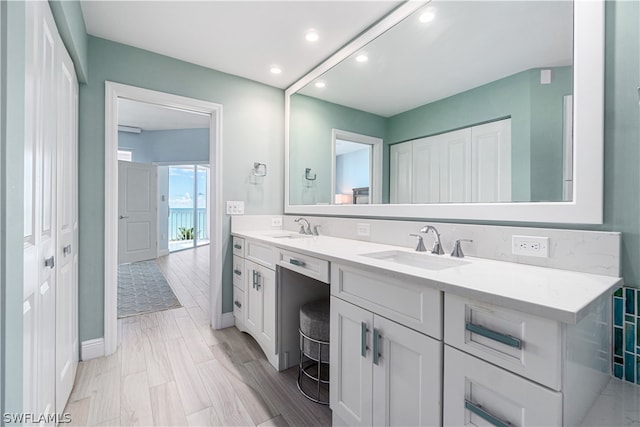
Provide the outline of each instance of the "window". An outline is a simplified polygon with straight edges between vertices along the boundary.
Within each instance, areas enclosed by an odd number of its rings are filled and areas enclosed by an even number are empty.
[[[121,161],[125,161],[132,162],[133,160],[133,150],[127,149],[118,149],[117,154],[117,160]]]

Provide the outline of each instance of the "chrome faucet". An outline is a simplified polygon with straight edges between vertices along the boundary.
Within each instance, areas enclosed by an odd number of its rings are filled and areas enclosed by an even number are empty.
[[[470,239],[459,239],[455,241],[454,248],[451,253],[451,257],[463,258],[464,254],[461,247],[461,242],[468,242],[472,243],[474,241]]]
[[[313,233],[311,229],[311,226],[308,220],[302,217],[298,218],[294,220],[296,223],[303,221],[306,223],[306,230],[303,224],[301,222],[300,227],[299,234],[309,235],[313,235]]]
[[[417,245],[415,251],[420,252],[426,252],[426,247],[424,246],[423,237],[417,234],[410,233],[409,235],[417,238]]]
[[[420,229],[420,233],[428,233],[429,231],[433,231],[436,237],[436,238],[434,242],[432,250],[432,254],[439,255],[443,255],[444,253],[441,242],[440,234],[439,233],[435,227],[430,225],[426,225]]]

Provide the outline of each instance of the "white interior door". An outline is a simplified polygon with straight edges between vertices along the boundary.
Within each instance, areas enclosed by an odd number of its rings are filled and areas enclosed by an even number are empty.
[[[391,203],[411,203],[412,195],[412,142],[391,145],[390,150],[390,199]]]
[[[62,413],[70,395],[73,386],[79,355],[78,326],[78,296],[77,271],[78,265],[77,236],[78,230],[77,207],[77,118],[78,87],[73,64],[62,44],[62,40],[57,39],[60,60],[56,63],[58,68],[58,98],[57,145],[57,246],[56,305],[56,352],[56,413]]]
[[[118,264],[153,259],[157,258],[157,169],[156,165],[119,161],[118,190],[118,209],[119,213],[118,240]]]
[[[472,127],[472,162],[473,202],[511,202],[511,118]]]

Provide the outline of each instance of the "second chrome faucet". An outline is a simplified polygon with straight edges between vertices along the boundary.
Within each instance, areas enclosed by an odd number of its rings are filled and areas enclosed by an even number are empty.
[[[432,230],[436,237],[432,249],[432,254],[439,255],[443,255],[444,251],[442,247],[440,234],[435,227],[430,225],[426,225],[420,229],[420,233],[427,233]]]

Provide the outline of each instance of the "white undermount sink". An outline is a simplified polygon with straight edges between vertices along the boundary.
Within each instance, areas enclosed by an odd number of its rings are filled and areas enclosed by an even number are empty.
[[[277,231],[275,232],[265,233],[264,236],[279,239],[295,239],[311,237],[313,236],[311,236],[297,233],[284,231]]]
[[[452,258],[448,255],[434,255],[424,252],[410,252],[394,250],[386,251],[361,254],[361,256],[404,265],[435,271],[449,268],[462,266],[470,262],[455,258]]]

